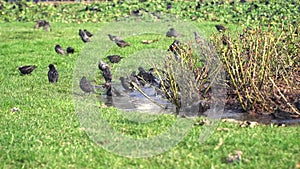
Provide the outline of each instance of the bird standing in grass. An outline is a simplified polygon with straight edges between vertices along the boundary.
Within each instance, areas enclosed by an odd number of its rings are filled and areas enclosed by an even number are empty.
[[[120,62],[123,57],[122,57],[119,55],[111,55],[107,56],[107,57],[111,63],[116,63]]]
[[[79,30],[79,36],[81,37],[82,41],[86,43],[86,42],[90,42],[90,37],[85,33],[87,32],[85,32],[80,29]]]
[[[35,25],[34,28],[36,29],[40,29],[38,28],[43,27],[44,30],[47,31],[51,31],[51,27],[50,23],[45,20],[37,20]]]
[[[56,53],[63,55],[65,54],[65,52],[63,48],[58,44],[56,44],[55,49]]]
[[[66,49],[68,55],[69,54],[73,54],[74,52],[74,48],[73,47],[69,47]]]
[[[196,32],[194,32],[194,35],[196,43],[200,44],[199,43],[201,42],[201,38],[199,34]]]
[[[80,84],[79,85],[82,91],[84,91],[86,93],[92,93],[96,92],[94,90],[94,86],[91,85],[90,80],[89,82],[85,76],[83,76],[80,81]]]
[[[106,69],[110,69],[110,66],[106,63],[104,61],[100,60],[98,64],[98,68],[102,71]]]
[[[178,37],[180,35],[174,28],[170,28],[168,32],[166,34],[167,37]]]
[[[26,74],[30,74],[37,66],[33,65],[25,65],[27,66],[22,66],[18,67],[19,70],[21,74],[26,75]]]
[[[121,40],[121,37],[112,35],[110,34],[108,34],[108,36],[111,41],[120,40]]]
[[[84,29],[84,33],[89,37],[92,37],[94,35],[88,31],[89,30]]]
[[[226,28],[222,25],[215,25],[216,29],[220,32],[224,32],[227,28]]]
[[[49,64],[48,79],[50,83],[56,83],[58,80],[59,75],[58,72],[53,64]]]
[[[127,46],[129,46],[131,45],[127,42],[123,40],[121,40],[115,39],[114,41],[119,47],[123,48]]]

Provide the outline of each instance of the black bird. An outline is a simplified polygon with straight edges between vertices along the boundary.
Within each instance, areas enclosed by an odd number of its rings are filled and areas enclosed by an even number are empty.
[[[154,75],[150,73],[145,71],[142,67],[140,67],[138,68],[139,72],[137,76],[138,81],[139,79],[140,84],[144,86],[147,82],[148,83],[152,85],[157,85],[157,82],[155,76],[152,76]]]
[[[166,34],[167,37],[178,37],[180,35],[174,28],[170,28],[168,32]]]
[[[46,31],[50,31],[51,30],[51,26],[50,23],[45,20],[38,20],[34,22],[36,22],[36,23],[34,27],[36,29],[40,29],[38,28],[44,27],[42,28]]]
[[[112,75],[110,71],[110,68],[108,64],[100,60],[98,66],[98,67],[102,72],[102,74],[106,82],[106,83],[110,83],[112,80]]]
[[[69,54],[73,54],[74,52],[74,48],[73,47],[69,47],[66,49],[68,55]]]
[[[106,93],[107,96],[112,96],[112,88],[111,83],[108,83],[105,85],[107,90]]]
[[[85,76],[83,76],[80,81],[80,84],[79,85],[82,91],[84,91],[86,93],[92,93],[96,92],[94,90],[94,86],[91,85],[90,80],[89,82]]]
[[[56,44],[55,49],[56,53],[63,55],[65,54],[65,52],[63,48],[58,44]]]
[[[180,54],[181,56],[181,52],[185,52],[185,51],[181,46],[181,42],[177,40],[174,40],[173,42],[169,47],[168,51],[170,51],[174,53],[176,61],[177,59],[178,61]]]
[[[112,35],[110,34],[108,34],[108,36],[111,41],[120,40],[121,40],[121,37]]]
[[[49,22],[46,22],[44,26],[43,27],[44,30],[47,31],[51,31],[51,26]]]
[[[111,63],[116,63],[120,62],[123,57],[122,57],[119,55],[111,55],[107,56],[107,57]]]
[[[167,10],[171,9],[172,8],[172,4],[169,2],[167,5]]]
[[[140,86],[140,84],[137,77],[136,72],[137,71],[133,71],[129,77],[130,81],[130,84],[133,89],[134,87],[132,84],[133,81],[136,85]]]
[[[50,83],[56,83],[58,80],[59,75],[58,72],[53,64],[49,64],[48,79]]]
[[[25,65],[27,66],[22,66],[18,67],[19,70],[21,74],[26,75],[26,74],[30,74],[37,66],[33,65]]]
[[[194,32],[195,39],[196,43],[200,44],[199,43],[201,42],[201,38],[199,34],[196,32]]]
[[[123,40],[121,40],[115,39],[114,41],[119,47],[123,48],[127,46],[129,46],[131,45],[127,42]]]
[[[121,82],[122,87],[127,91],[131,91],[132,89],[131,85],[130,87],[130,82],[127,78],[121,77],[119,79]]]
[[[102,74],[106,82],[107,83],[111,83],[112,79],[112,73],[111,75],[110,69],[104,69],[102,72]]]
[[[294,102],[296,108],[297,108],[299,112],[300,110],[300,97],[297,102],[296,100],[295,104]]]
[[[84,33],[89,37],[92,37],[94,35],[88,31],[89,30],[84,29]]]
[[[100,60],[98,64],[98,68],[102,71],[106,69],[110,69],[110,66],[106,63],[104,61]]]
[[[224,32],[227,28],[226,28],[222,25],[215,25],[216,29],[220,32]]]
[[[223,35],[221,39],[224,46],[225,45],[230,45],[231,42],[230,42],[229,38],[225,35]]]
[[[80,29],[79,30],[79,36],[81,37],[82,41],[86,43],[86,42],[90,42],[90,38],[85,32]]]

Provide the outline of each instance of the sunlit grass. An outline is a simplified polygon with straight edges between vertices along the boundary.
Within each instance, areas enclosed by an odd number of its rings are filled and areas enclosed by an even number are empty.
[[[204,127],[195,125],[186,138],[174,148],[160,155],[151,158],[135,159],[127,158],[108,152],[92,141],[84,131],[78,120],[74,109],[72,83],[73,73],[76,58],[85,45],[78,36],[78,29],[86,28],[94,33],[101,28],[102,24],[69,24],[53,23],[53,32],[47,32],[33,29],[33,23],[1,23],[0,54],[1,64],[0,83],[1,93],[0,104],[0,164],[1,168],[139,168],[264,168],[295,168],[296,164],[300,162],[299,155],[299,137],[300,127],[292,127],[260,126],[253,128],[240,128],[238,124],[220,123],[219,128],[229,128],[229,131],[216,131],[203,145],[199,141],[199,135]],[[103,108],[103,117],[108,120],[114,128],[134,138],[143,138],[155,136],[174,123],[174,115],[162,115],[156,121],[146,124],[139,124],[127,121],[116,108]],[[57,65],[60,75],[59,82],[55,84],[49,84],[47,78],[48,66],[51,62]],[[57,55],[54,50],[55,43],[61,44],[65,48],[70,45],[75,48],[75,54],[66,56]],[[241,163],[231,164],[224,162],[228,154],[236,150],[241,150],[243,154]],[[31,75],[21,76],[18,71],[17,67],[26,64],[33,64],[39,66]],[[145,36],[134,39],[128,38],[129,41],[140,49],[146,48],[146,45],[140,44],[140,40],[149,38]],[[208,33],[215,31],[212,23],[204,23],[196,26]],[[124,63],[130,54],[130,48],[125,48],[123,52],[125,56]],[[169,41],[162,44],[162,49],[168,48]],[[19,107],[19,112],[11,112],[12,107]],[[216,148],[221,138],[224,143],[218,148]],[[113,49],[117,52],[118,48]]]

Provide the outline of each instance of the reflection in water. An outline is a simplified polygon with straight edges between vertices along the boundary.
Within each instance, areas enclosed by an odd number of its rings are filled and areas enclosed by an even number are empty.
[[[152,100],[165,107],[165,109],[159,106],[148,99],[138,91],[129,92],[124,92],[116,87],[114,96],[100,96],[99,100],[107,106],[111,107],[115,107],[123,111],[128,112],[137,112],[151,114],[160,114],[162,113],[167,114],[171,114],[175,112],[175,106],[161,96],[156,93],[154,88],[149,87],[147,88],[143,88],[143,91],[148,94]],[[227,118],[244,121],[254,121],[265,124],[273,123],[278,124],[289,124],[291,125],[296,124],[300,124],[300,119],[275,119],[269,115],[251,115],[248,113],[243,113],[241,110],[225,109],[222,115],[222,119]],[[186,115],[190,117],[194,116],[198,116],[201,114],[194,114]],[[203,114],[203,116],[207,116],[207,114]]]

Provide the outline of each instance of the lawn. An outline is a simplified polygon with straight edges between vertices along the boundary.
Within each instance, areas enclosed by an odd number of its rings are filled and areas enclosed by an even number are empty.
[[[90,139],[78,120],[73,100],[73,74],[77,59],[82,56],[85,45],[81,40],[78,34],[78,29],[87,29],[95,34],[105,24],[87,23],[82,24],[72,23],[52,23],[53,31],[33,30],[34,22],[11,23],[0,23],[0,55],[1,61],[0,86],[1,90],[0,125],[0,168],[298,168],[300,161],[300,142],[299,138],[300,128],[296,126],[279,127],[274,125],[260,125],[253,128],[242,128],[236,123],[220,122],[209,138],[203,143],[199,142],[199,136],[206,126],[195,125],[182,141],[168,151],[153,157],[143,158],[128,158],[107,151]],[[174,123],[174,115],[161,115],[158,120],[149,124],[137,124],[124,119],[116,108],[104,108],[99,110],[115,129],[134,138],[150,138],[160,133]],[[58,84],[49,84],[47,78],[48,66],[51,62],[56,65],[60,75]],[[75,48],[75,54],[66,56],[55,54],[54,47],[57,43],[64,47],[71,46]],[[31,75],[21,76],[18,70],[18,66],[32,64],[39,66]],[[229,153],[233,153],[236,149],[242,151],[242,160],[234,163],[227,163],[226,159]],[[214,23],[206,22],[196,25],[208,35],[215,32]],[[131,51],[130,46],[122,51],[125,59],[129,59]],[[137,48],[144,48],[139,43],[140,39],[128,39],[133,45],[137,43]],[[20,108],[17,112],[10,111],[14,107]]]

